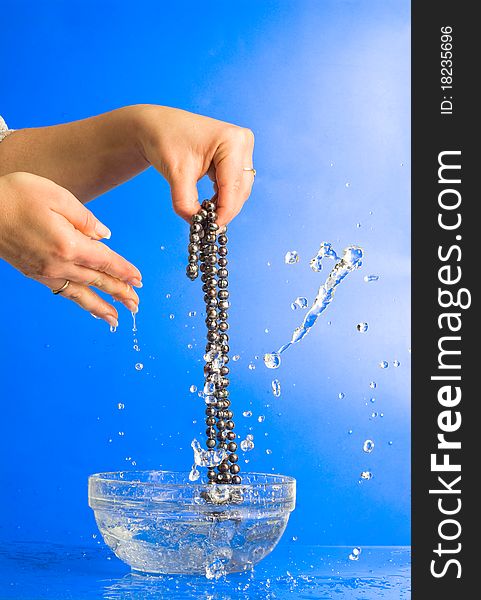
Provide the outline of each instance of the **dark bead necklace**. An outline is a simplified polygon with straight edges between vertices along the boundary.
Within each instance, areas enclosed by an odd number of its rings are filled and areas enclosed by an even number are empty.
[[[205,199],[199,212],[192,217],[190,231],[188,250],[189,254],[186,272],[189,279],[194,280],[198,277],[200,271],[206,311],[207,340],[204,371],[205,381],[204,392],[206,404],[206,445],[209,450],[217,449],[226,451],[226,458],[215,468],[208,469],[207,476],[210,483],[227,483],[240,484],[241,480],[235,439],[233,413],[230,407],[228,369],[229,356],[228,315],[229,301],[227,259],[227,241],[226,228],[219,232],[215,202]]]

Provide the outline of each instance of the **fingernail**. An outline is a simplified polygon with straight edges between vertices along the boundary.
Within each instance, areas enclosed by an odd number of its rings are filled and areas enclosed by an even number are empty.
[[[136,302],[132,300],[128,299],[129,300],[125,300],[124,303],[129,310],[133,313],[136,314],[138,311],[138,306]]]
[[[143,286],[142,282],[141,280],[137,278],[134,278],[129,281],[130,285],[131,285],[138,288],[142,288]]]
[[[111,231],[104,225],[100,222],[98,220],[95,226],[95,231],[98,236],[105,239],[110,239],[111,237]]]
[[[113,327],[117,327],[118,326],[118,322],[117,318],[111,315],[107,315],[106,314],[105,319],[108,323],[110,325]]]

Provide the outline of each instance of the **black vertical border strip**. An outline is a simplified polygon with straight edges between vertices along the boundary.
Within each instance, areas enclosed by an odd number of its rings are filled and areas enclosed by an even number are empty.
[[[474,380],[475,366],[481,353],[477,338],[481,328],[474,312],[478,302],[474,290],[475,268],[480,259],[481,230],[477,223],[481,198],[476,179],[481,173],[481,152],[475,145],[475,134],[481,130],[478,114],[480,102],[475,91],[479,86],[479,67],[481,28],[474,15],[476,4],[466,2],[413,0],[412,5],[412,359],[412,569],[413,599],[460,600],[478,597],[480,593],[474,582],[474,566],[480,553],[477,549],[480,518],[473,509],[479,504],[474,488],[475,482],[481,481],[481,472],[469,466],[470,459],[474,461],[481,452],[477,441],[481,436],[476,420],[477,406],[481,399]],[[444,496],[453,507],[458,497],[462,503],[461,511],[451,518],[457,519],[462,527],[460,537],[452,541],[441,540],[438,529],[442,520],[450,517],[441,515],[437,504],[439,496],[428,493],[430,489],[439,489],[438,475],[452,481],[453,474],[431,473],[430,455],[437,451],[438,415],[444,408],[438,404],[437,392],[442,383],[429,379],[438,373],[438,339],[450,333],[439,329],[438,317],[444,310],[438,306],[438,288],[449,289],[438,282],[438,268],[444,264],[438,258],[439,245],[446,249],[457,243],[462,249],[462,261],[450,260],[452,267],[460,266],[462,271],[461,287],[469,289],[473,297],[470,309],[447,309],[461,313],[462,325],[460,332],[450,334],[462,336],[458,346],[463,353],[450,362],[461,362],[461,378],[462,400],[457,408],[462,414],[462,425],[458,431],[445,435],[449,439],[462,441],[462,449],[450,451],[451,462],[461,464],[460,494]],[[461,185],[455,186],[462,194],[461,214],[462,224],[458,231],[442,231],[438,224],[438,195],[442,188],[438,181],[438,154],[447,150],[461,150]],[[441,27],[453,27],[453,91],[449,93],[441,91]],[[435,578],[431,573],[431,561],[435,560],[438,573],[450,558],[460,560],[462,577],[457,579],[458,569],[452,564],[443,577]],[[440,105],[444,95],[453,97],[453,115],[441,115]],[[439,545],[454,552],[440,556],[433,552]],[[454,535],[456,527],[452,525],[443,531]],[[462,240],[454,239],[459,234]]]

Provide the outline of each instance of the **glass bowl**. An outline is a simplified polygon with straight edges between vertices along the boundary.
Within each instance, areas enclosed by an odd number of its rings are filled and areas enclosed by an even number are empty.
[[[295,503],[296,480],[288,476],[254,473],[242,473],[242,485],[189,482],[188,473],[161,471],[126,471],[95,474],[89,477],[89,505],[94,511],[97,524],[105,542],[119,558],[136,571],[164,574],[203,574],[210,578],[217,578],[224,574],[250,569],[272,551],[282,536]]]

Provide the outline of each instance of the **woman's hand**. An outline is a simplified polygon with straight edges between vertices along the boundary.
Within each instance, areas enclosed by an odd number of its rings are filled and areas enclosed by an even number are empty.
[[[70,283],[61,294],[77,303],[93,315],[103,319],[113,326],[117,326],[118,316],[116,309],[93,291],[91,287],[101,290],[121,302],[132,312],[137,312],[139,299],[132,286],[141,287],[141,275],[138,269],[98,240],[110,237],[110,231],[67,190],[45,178],[27,173],[13,173],[0,178],[0,256],[27,276],[44,284],[53,290],[61,288],[68,279]]]
[[[240,211],[251,192],[255,174],[250,170],[253,166],[254,135],[250,130],[227,123],[177,109],[152,105],[141,105],[136,107],[139,125],[139,140],[145,159],[164,175],[171,187],[173,205],[175,212],[188,221],[200,209],[196,184],[206,173],[214,183],[214,190],[217,195],[218,224],[222,226],[231,221]]]

